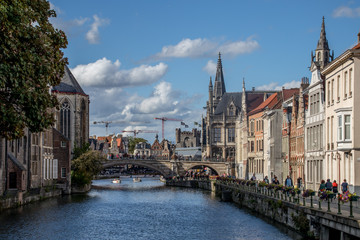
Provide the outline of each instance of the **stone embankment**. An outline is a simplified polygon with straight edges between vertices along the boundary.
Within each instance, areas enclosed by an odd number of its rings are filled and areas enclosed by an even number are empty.
[[[334,212],[327,208],[327,203],[323,201],[323,209],[315,208],[308,203],[306,207],[305,198],[302,202],[299,196],[291,196],[286,194],[282,195],[272,192],[267,191],[258,187],[242,186],[222,182],[214,180],[186,180],[180,181],[174,180],[170,180],[165,185],[170,186],[196,188],[212,191],[224,201],[231,201],[237,204],[265,217],[274,222],[296,231],[306,239],[317,239],[326,240],[330,239],[349,240],[360,240],[360,220],[356,217],[350,217],[344,213]]]
[[[7,209],[14,208],[31,203],[37,201],[43,200],[48,198],[60,196],[62,195],[62,190],[60,189],[50,189],[48,190],[44,189],[36,191],[28,192],[24,193],[20,191],[13,191],[9,190],[6,196],[0,197],[0,211]]]

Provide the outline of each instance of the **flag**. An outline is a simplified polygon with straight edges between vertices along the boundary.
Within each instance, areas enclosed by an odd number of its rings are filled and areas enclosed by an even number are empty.
[[[181,125],[187,125],[183,122],[181,122]]]
[[[199,125],[198,122],[194,122],[194,125]]]
[[[186,125],[185,124],[185,128],[188,128],[190,126]]]

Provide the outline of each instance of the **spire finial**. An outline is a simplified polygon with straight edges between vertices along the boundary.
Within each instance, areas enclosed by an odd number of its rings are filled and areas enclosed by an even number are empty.
[[[243,76],[243,89],[245,89],[245,78]]]
[[[219,54],[219,59],[221,59],[221,53],[219,51],[218,56]]]

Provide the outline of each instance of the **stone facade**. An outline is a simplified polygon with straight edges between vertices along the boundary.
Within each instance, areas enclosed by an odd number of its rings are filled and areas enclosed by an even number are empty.
[[[193,131],[181,131],[180,127],[175,130],[176,142],[176,148],[181,148],[198,147],[200,146],[201,132],[197,129],[195,128],[191,130]]]

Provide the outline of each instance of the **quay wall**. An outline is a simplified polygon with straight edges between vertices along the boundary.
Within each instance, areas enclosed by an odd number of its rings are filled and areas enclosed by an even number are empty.
[[[11,193],[6,197],[1,197],[0,200],[0,211],[2,211],[6,209],[14,208],[31,203],[32,202],[43,200],[49,198],[60,196],[62,195],[62,190],[60,189],[53,189],[51,190],[45,191],[43,190],[36,194],[32,194],[26,193],[20,191],[14,192],[12,195]]]
[[[194,188],[202,189],[212,191],[224,201],[230,201],[235,203],[267,218],[272,221],[282,225],[301,234],[306,239],[313,239],[328,240],[332,239],[347,240],[360,240],[360,220],[336,214],[337,213],[323,211],[299,204],[288,201],[281,200],[272,196],[267,195],[260,192],[234,186],[230,184],[218,183],[212,180],[197,180],[175,181],[171,180],[166,182],[167,186]]]

